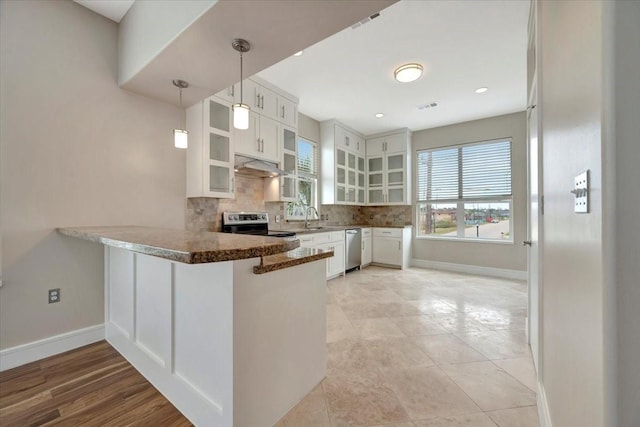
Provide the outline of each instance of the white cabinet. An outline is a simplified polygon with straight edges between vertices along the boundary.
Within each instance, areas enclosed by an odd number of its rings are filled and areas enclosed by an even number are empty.
[[[383,136],[367,139],[367,205],[409,205],[411,176],[410,160],[409,158],[411,151],[410,134],[408,130],[398,132]]]
[[[322,204],[362,205],[366,203],[366,163],[364,138],[335,120],[331,120],[321,123],[321,164]]]
[[[411,241],[411,227],[397,228],[376,228],[373,228],[373,263],[402,268],[407,268],[409,265]]]
[[[326,269],[328,279],[344,274],[345,266],[345,231],[334,231],[332,232],[327,232],[304,234],[297,237],[300,241],[300,246],[309,248],[320,249],[325,251],[332,250],[335,256],[327,259],[327,264]]]
[[[372,263],[372,254],[373,256],[372,247],[372,232],[371,228],[363,228],[361,238],[362,238],[361,245],[362,254],[361,259],[361,265],[364,266],[368,265]]]
[[[189,142],[187,152],[187,197],[201,197],[234,198],[234,150],[231,130],[232,126],[231,106],[229,102],[214,96],[206,99],[192,106],[187,109],[187,129],[189,133]]]
[[[239,154],[243,154],[251,157],[264,159],[274,162],[279,162],[279,152],[278,148],[279,136],[279,125],[276,121],[258,114],[252,111],[249,117],[249,128],[246,130],[233,129],[233,134],[235,146],[235,152]]]
[[[297,127],[297,118],[298,114],[297,107],[297,103],[285,97],[279,96],[278,99],[278,120],[288,126]]]
[[[250,107],[252,111],[256,111],[260,114],[268,117],[272,119],[278,119],[278,95],[273,91],[253,80],[248,79],[243,82],[243,97],[245,101]]]
[[[282,148],[282,154],[279,161],[281,169],[287,172],[287,175],[264,179],[264,201],[297,201],[297,134],[295,128],[287,127],[283,125],[279,125],[279,139],[278,146]]]
[[[297,127],[297,107],[298,101],[296,97],[289,95],[256,76],[243,80],[242,91],[242,102],[249,106],[251,111],[263,116],[270,118],[291,127]],[[232,86],[217,93],[216,96],[225,100],[232,104],[241,102],[240,83],[237,83]]]

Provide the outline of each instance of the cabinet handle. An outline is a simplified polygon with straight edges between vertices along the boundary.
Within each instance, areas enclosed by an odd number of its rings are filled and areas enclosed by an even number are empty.
[[[284,120],[285,116],[285,108],[284,104],[281,108],[281,116]]]
[[[398,250],[401,250],[401,241],[398,241]]]
[[[359,141],[357,141],[357,150],[359,150]]]
[[[261,139],[261,152],[264,153],[264,139]]]
[[[260,152],[260,139],[258,136],[257,141],[257,151]]]
[[[259,97],[261,98],[261,109],[264,109],[264,96]]]
[[[260,95],[258,92],[256,95],[256,107],[259,108],[260,108]]]
[[[349,137],[347,135],[345,138],[345,145],[348,146],[350,145]]]

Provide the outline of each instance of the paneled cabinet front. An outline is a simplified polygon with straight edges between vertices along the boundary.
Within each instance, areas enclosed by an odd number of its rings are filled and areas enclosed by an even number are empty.
[[[373,228],[373,229],[373,245],[372,262],[376,264],[405,268],[409,267],[411,240],[411,227],[399,228]]]
[[[187,109],[187,129],[189,133],[189,142],[187,150],[187,197],[201,197],[234,198],[234,149],[231,128],[232,130],[231,104],[227,101],[214,96],[196,104]]]
[[[334,256],[327,259],[327,279],[333,278],[343,274],[345,270],[345,231],[334,231],[330,232],[305,234],[298,236],[301,247],[311,248],[334,252]]]
[[[233,134],[236,153],[267,160],[278,163],[279,161],[279,152],[278,148],[279,142],[279,124],[275,121],[269,118],[259,115],[252,111],[249,117],[249,128],[246,130],[233,129]]]

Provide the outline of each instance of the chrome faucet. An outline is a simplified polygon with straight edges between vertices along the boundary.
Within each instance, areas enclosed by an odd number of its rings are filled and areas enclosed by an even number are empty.
[[[305,211],[305,229],[308,228],[309,228],[309,211],[313,210],[314,213],[315,211],[316,220],[319,220],[319,214],[316,208],[312,206],[309,206]]]

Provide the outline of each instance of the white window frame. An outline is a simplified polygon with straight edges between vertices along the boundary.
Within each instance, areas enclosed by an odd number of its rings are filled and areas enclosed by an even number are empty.
[[[311,192],[312,192],[310,204],[304,205],[300,200],[297,202],[288,202],[285,211],[285,218],[288,220],[300,220],[304,221],[306,208],[310,206],[317,207],[318,193],[318,172],[319,168],[318,161],[318,143],[303,137],[298,136],[296,143],[296,153],[300,152],[297,145],[301,140],[313,146],[315,153],[315,174],[298,170],[297,163],[298,159],[296,157],[296,190],[299,196],[300,181],[312,182]],[[301,211],[300,207],[305,207]],[[298,205],[297,208],[293,205]]]
[[[415,155],[416,192],[415,197],[416,202],[415,215],[415,237],[419,239],[440,240],[505,244],[514,244],[513,187],[513,142],[512,138],[501,138],[499,139],[491,140],[455,145],[416,150]],[[511,195],[506,195],[470,198],[464,198],[461,196],[462,180],[462,169],[458,169],[459,189],[459,198],[420,200],[418,177],[420,164],[418,160],[420,153],[448,149],[461,149],[468,146],[496,143],[509,140],[510,146]],[[508,236],[503,236],[494,238],[482,237],[469,237],[465,236],[466,223],[464,206],[471,203],[476,204],[485,204],[508,203],[509,211],[509,227]],[[443,236],[421,233],[421,213],[422,207],[441,204],[456,204],[456,216],[457,234],[454,236],[449,235]]]

